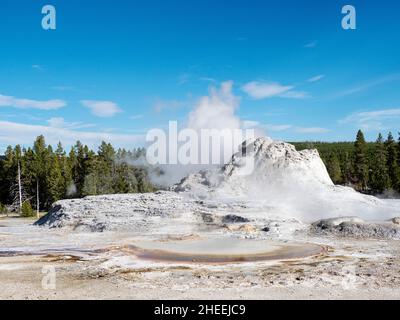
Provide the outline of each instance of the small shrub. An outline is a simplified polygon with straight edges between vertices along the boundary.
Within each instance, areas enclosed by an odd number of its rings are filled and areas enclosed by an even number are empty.
[[[0,204],[0,214],[8,214],[8,210],[6,206],[1,203]]]
[[[22,204],[21,213],[21,215],[24,217],[31,217],[35,216],[35,212],[32,208],[30,203],[27,201]]]

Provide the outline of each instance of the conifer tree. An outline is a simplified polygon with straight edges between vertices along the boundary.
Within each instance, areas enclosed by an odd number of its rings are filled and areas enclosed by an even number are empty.
[[[2,183],[4,195],[5,198],[3,199],[4,203],[6,203],[10,204],[12,201],[13,196],[11,194],[11,189],[14,184],[15,184],[15,180],[18,173],[17,172],[17,163],[15,154],[14,149],[10,146],[8,146],[6,150],[4,160],[2,161],[3,165],[2,164],[4,176],[2,180]]]
[[[398,136],[399,136],[397,144],[397,162],[398,169],[397,182],[398,182],[397,184],[396,191],[400,193],[400,132],[398,132]]]
[[[391,189],[396,189],[398,185],[398,177],[399,173],[397,149],[396,143],[391,132],[390,132],[386,141],[385,140],[385,144],[387,155],[387,166],[388,174],[390,179],[390,183],[389,187],[393,188]]]
[[[50,159],[49,150],[46,145],[44,136],[37,136],[33,146],[33,150],[35,157],[34,168],[35,166],[35,180],[34,185],[36,186],[36,190],[35,194],[39,197],[39,208],[45,208],[48,203],[48,176],[47,176],[50,163]]]
[[[352,164],[352,160],[349,154],[349,152],[345,151],[347,152],[343,152],[340,158],[340,162],[342,174],[342,183],[344,184],[348,184],[351,180],[352,173],[353,169]]]
[[[386,164],[387,164],[387,154],[382,135],[380,133],[375,145],[375,151],[373,157],[372,165],[371,170],[371,179],[370,184],[373,191],[377,193],[382,193],[388,188],[390,184],[390,180]]]
[[[360,190],[365,190],[368,185],[368,172],[369,168],[368,167],[367,148],[366,143],[363,132],[360,129],[357,134],[356,141],[354,145],[354,174],[357,186]]]
[[[53,203],[63,198],[64,194],[64,185],[62,173],[58,157],[54,154],[51,158],[50,166],[47,177],[48,183],[48,197],[47,201],[46,206],[50,206]]]
[[[328,173],[329,173],[332,180],[335,184],[340,184],[342,181],[342,173],[339,161],[337,156],[336,153],[332,152],[329,157],[327,163],[327,167]]]
[[[34,151],[29,147],[25,152],[22,160],[23,174],[26,187],[29,193],[33,197],[31,202],[34,206],[37,212],[38,212],[40,208],[40,204],[39,193],[40,193],[39,186],[38,172],[39,170]]]

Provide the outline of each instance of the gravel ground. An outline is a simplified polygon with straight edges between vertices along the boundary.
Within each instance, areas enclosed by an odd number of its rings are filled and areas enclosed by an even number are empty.
[[[313,257],[282,261],[269,261],[238,264],[210,264],[153,262],[139,259],[126,248],[126,244],[132,241],[127,234],[101,233],[73,234],[59,230],[48,230],[30,226],[31,221],[20,219],[0,219],[0,241],[2,253],[0,259],[0,299],[400,299],[400,247],[396,240],[366,240],[320,236],[302,236],[302,242],[321,244],[329,249],[324,253]],[[6,252],[10,243],[15,243],[14,249],[23,250],[14,256],[7,256]],[[49,287],[47,276],[55,269],[55,287]],[[21,233],[32,240],[28,245],[24,239],[19,240]],[[50,241],[53,246],[51,250],[45,248],[42,243]],[[196,237],[181,237],[181,241],[190,241]],[[69,248],[57,246],[62,243]],[[34,254],[39,248],[43,252]],[[32,249],[30,256],[25,253]],[[74,243],[81,246],[73,248]],[[103,246],[108,249],[97,250]],[[175,236],[174,241],[180,240]]]

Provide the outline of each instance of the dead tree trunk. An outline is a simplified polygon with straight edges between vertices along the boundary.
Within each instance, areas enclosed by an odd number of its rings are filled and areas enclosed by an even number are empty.
[[[19,212],[21,215],[22,211],[22,190],[21,177],[21,173],[20,162],[18,162],[18,184],[19,200]]]
[[[37,200],[37,218],[39,219],[40,204],[39,199],[39,180],[37,177],[37,183],[36,187],[37,197],[36,202]]]

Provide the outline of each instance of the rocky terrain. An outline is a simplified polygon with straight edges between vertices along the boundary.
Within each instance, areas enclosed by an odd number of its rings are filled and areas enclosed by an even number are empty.
[[[341,217],[343,218],[324,219],[312,224],[311,228],[311,232],[318,235],[332,236],[363,239],[400,239],[400,229],[399,218],[394,218],[388,221],[371,222],[367,222],[355,217]]]

